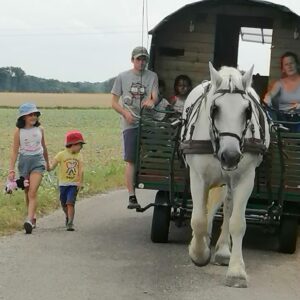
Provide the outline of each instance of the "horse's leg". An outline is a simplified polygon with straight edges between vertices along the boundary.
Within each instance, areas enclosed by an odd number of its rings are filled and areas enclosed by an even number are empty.
[[[210,237],[212,236],[213,222],[214,217],[216,213],[219,209],[224,201],[225,198],[227,193],[227,189],[224,185],[224,187],[217,187],[210,189],[208,197],[208,201],[207,208],[208,212],[207,216],[208,224],[208,233]]]
[[[231,243],[229,229],[229,223],[230,217],[232,213],[232,202],[231,195],[227,193],[227,196],[224,202],[223,209],[223,221],[220,235],[216,244],[215,251],[214,259],[214,263],[220,265],[228,265],[229,263],[230,258],[231,254]]]
[[[230,258],[228,270],[226,276],[226,285],[234,287],[247,287],[247,276],[243,259],[242,252],[242,242],[246,229],[246,225],[245,212],[248,200],[251,194],[253,188],[255,172],[255,168],[252,168],[247,170],[249,172],[243,174],[238,182],[231,184],[232,192],[233,208],[232,213],[229,224],[229,230],[232,240],[232,253]]]
[[[209,263],[210,259],[211,253],[209,245],[210,243],[208,234],[207,219],[207,211],[206,202],[207,204],[208,191],[204,184],[203,180],[199,180],[200,178],[191,166],[190,171],[190,181],[191,191],[193,203],[193,208],[191,220],[191,225],[193,233],[192,239],[189,248],[189,254],[193,262],[198,266],[203,266]]]

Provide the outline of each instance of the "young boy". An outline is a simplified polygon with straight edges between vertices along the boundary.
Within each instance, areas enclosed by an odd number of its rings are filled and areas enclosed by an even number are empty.
[[[53,162],[50,167],[50,170],[53,170],[59,163],[59,170],[58,177],[59,181],[60,197],[61,205],[64,212],[66,216],[66,223],[67,231],[74,231],[74,227],[73,223],[75,211],[74,207],[75,205],[76,197],[78,192],[82,186],[83,178],[83,161],[82,156],[80,152],[82,148],[85,143],[82,135],[80,131],[76,130],[73,130],[66,133],[65,144],[66,149],[58,153],[55,157]]]

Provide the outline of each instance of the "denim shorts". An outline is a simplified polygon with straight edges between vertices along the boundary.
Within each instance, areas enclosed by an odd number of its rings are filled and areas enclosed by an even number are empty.
[[[72,204],[74,205],[75,203],[78,191],[78,187],[73,185],[69,185],[71,186],[61,186],[59,187],[60,191],[60,198],[61,204],[62,206],[66,206],[68,204]]]
[[[137,142],[138,128],[132,128],[125,130],[123,133],[123,155],[124,161],[131,162],[133,162],[134,163],[136,159],[137,147]]]
[[[25,178],[29,178],[30,174],[33,172],[37,172],[42,174],[44,173],[46,169],[45,165],[46,163],[43,154],[30,155],[26,155],[20,154],[18,160],[18,166],[19,176],[23,176]]]

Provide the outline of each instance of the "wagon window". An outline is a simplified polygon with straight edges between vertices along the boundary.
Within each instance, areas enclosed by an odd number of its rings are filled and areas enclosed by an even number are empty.
[[[242,70],[248,70],[254,63],[254,74],[258,73],[262,76],[268,76],[270,71],[270,65],[272,42],[272,35],[273,31],[272,28],[268,28],[240,27],[240,33],[238,51],[238,67]]]
[[[244,41],[260,43],[265,44],[271,44],[272,42],[272,34],[273,30],[271,29],[261,28],[241,27],[240,32],[241,40]]]
[[[160,47],[159,50],[160,55],[167,56],[175,57],[178,56],[183,56],[184,54],[184,49],[177,48],[165,47]]]

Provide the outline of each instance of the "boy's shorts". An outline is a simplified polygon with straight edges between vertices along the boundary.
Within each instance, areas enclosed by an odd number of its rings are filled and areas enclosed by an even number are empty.
[[[29,178],[29,175],[33,172],[37,172],[43,174],[45,171],[45,160],[43,154],[30,155],[26,155],[20,154],[18,160],[18,166],[19,176],[23,176],[25,178]]]
[[[59,187],[60,191],[60,197],[61,205],[63,206],[67,206],[65,205],[70,204],[74,205],[75,203],[78,191],[78,187],[73,185],[69,186],[61,186]]]
[[[137,142],[138,128],[129,128],[131,129],[126,129],[123,133],[123,155],[124,161],[128,162],[132,162],[134,163],[136,159],[137,146]]]

